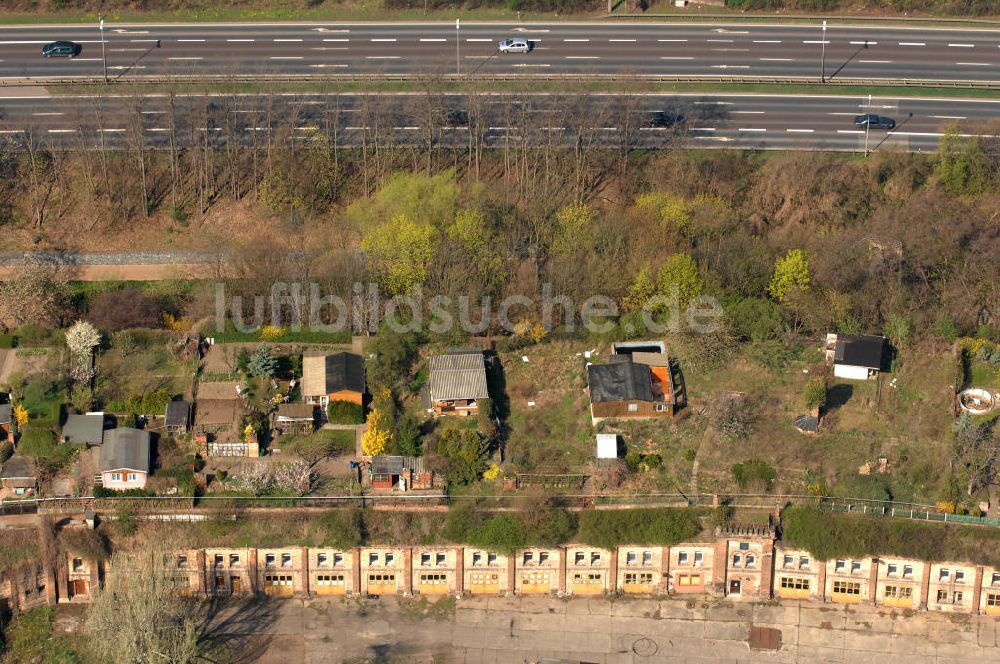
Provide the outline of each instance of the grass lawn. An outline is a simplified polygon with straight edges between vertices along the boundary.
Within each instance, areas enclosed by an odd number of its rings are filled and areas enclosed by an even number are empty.
[[[977,360],[973,360],[970,365],[969,370],[968,387],[974,387],[1000,389],[1000,368],[991,366],[988,363]]]

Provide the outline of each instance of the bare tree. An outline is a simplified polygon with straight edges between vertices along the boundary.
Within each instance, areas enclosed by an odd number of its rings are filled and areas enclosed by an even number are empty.
[[[15,269],[9,277],[0,282],[0,325],[16,327],[26,323],[40,323],[57,321],[60,314],[64,312],[68,294],[63,266],[45,262],[31,256],[23,265]]]
[[[161,549],[152,548],[131,552],[120,552],[112,555],[110,569],[105,576],[104,587],[91,604],[88,611],[85,626],[92,648],[103,660],[133,664],[189,664],[199,659],[199,623],[188,601],[178,594],[176,585],[186,583],[187,579],[176,579],[170,565],[170,557]]]

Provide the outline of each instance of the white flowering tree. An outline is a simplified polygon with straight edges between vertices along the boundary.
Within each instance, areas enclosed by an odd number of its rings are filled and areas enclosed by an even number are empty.
[[[75,380],[82,383],[89,383],[94,375],[94,371],[92,358],[93,352],[100,342],[101,336],[97,329],[90,323],[85,321],[78,321],[66,331],[66,343],[71,355],[71,377]]]

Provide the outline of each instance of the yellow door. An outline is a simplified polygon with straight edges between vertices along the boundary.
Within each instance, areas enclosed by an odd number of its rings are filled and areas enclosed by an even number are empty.
[[[265,595],[272,596],[289,596],[293,594],[292,577],[289,575],[266,575],[264,581],[264,587]]]
[[[603,578],[603,574],[599,573],[574,573],[572,583],[572,593],[585,595],[602,594],[604,590]]]
[[[653,573],[627,573],[624,575],[623,590],[625,593],[636,594],[647,594],[653,592]]]
[[[991,616],[1000,616],[1000,593],[987,593],[986,598],[986,603],[985,614]]]
[[[795,599],[807,599],[810,595],[810,580],[798,577],[788,577],[782,576],[779,581],[779,586],[778,593],[780,597]]]
[[[346,593],[345,578],[343,574],[319,574],[316,579],[316,595],[342,595]]]
[[[551,580],[549,572],[527,572],[522,574],[521,594],[547,594],[551,592]]]
[[[487,595],[500,593],[500,577],[499,573],[493,572],[473,572],[470,576],[470,591],[473,595],[477,594]]]
[[[418,591],[422,594],[444,594],[448,592],[448,583],[447,574],[443,573],[426,573],[419,575],[418,584]]]
[[[883,594],[883,604],[888,607],[907,608],[913,608],[913,591],[911,587],[885,586]]]
[[[393,594],[397,592],[396,578],[394,573],[374,573],[368,575],[368,594]]]
[[[848,604],[860,603],[861,599],[861,586],[860,582],[839,582],[834,582],[831,597],[832,602]]]

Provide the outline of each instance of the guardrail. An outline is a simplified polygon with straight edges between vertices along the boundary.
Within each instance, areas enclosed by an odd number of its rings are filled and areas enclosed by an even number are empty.
[[[436,77],[438,83],[494,83],[536,81],[543,82],[566,81],[598,83],[607,82],[636,81],[650,83],[677,83],[690,84],[721,83],[730,84],[809,85],[837,87],[915,87],[1000,90],[1000,81],[954,80],[950,79],[828,78],[825,83],[820,83],[817,77],[797,76],[699,75],[640,74],[621,72],[613,74],[582,74],[504,73],[470,76],[450,74]],[[365,83],[427,81],[426,74],[412,74],[388,74],[375,76],[367,74],[271,75],[200,75],[142,76],[105,80],[99,77],[45,78],[0,78],[0,87],[25,86],[91,86],[146,85],[262,83]]]
[[[795,22],[820,24],[824,21],[837,26],[868,26],[891,27],[894,23],[903,25],[922,24],[940,24],[951,26],[966,24],[987,26],[1000,28],[1000,20],[988,18],[962,17],[944,17],[922,16],[915,17],[823,15],[815,14],[753,14],[729,12],[705,13],[688,13],[682,10],[677,12],[663,11],[640,13],[630,12],[602,14],[602,19],[643,19],[649,21],[674,21],[684,23],[705,23],[709,24],[742,23],[755,23],[782,24]]]

